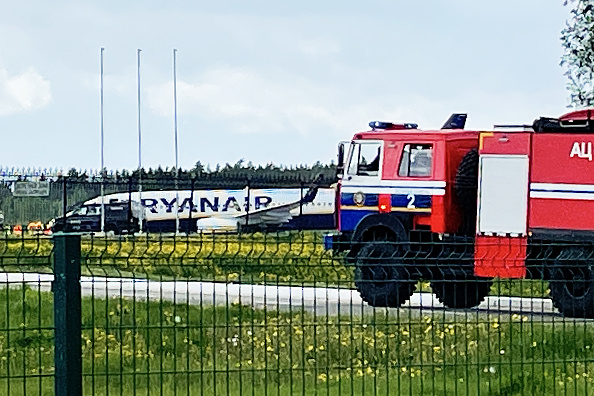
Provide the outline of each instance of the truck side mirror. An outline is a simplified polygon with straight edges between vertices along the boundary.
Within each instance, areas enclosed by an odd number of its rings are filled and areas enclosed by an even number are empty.
[[[339,143],[338,148],[338,158],[337,167],[336,171],[339,178],[343,175],[344,169],[345,146],[351,142],[343,141]]]

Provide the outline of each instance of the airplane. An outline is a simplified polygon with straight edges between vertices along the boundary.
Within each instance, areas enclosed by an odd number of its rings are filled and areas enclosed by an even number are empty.
[[[142,222],[146,231],[153,232],[175,232],[176,212],[180,227],[179,231],[185,232],[196,231],[200,232],[272,229],[331,229],[334,225],[335,198],[336,194],[334,188],[324,188],[312,187],[308,190],[297,188],[243,189],[225,190],[164,190],[123,193],[117,193],[100,196],[84,202],[82,206],[98,208],[97,213],[102,201],[104,205],[126,202],[142,202]]]

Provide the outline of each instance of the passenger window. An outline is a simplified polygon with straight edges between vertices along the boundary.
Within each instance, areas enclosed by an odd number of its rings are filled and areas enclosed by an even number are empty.
[[[356,143],[352,146],[348,172],[348,174],[366,176],[379,176],[379,167],[381,156],[381,143]]]
[[[433,149],[432,145],[426,144],[406,144],[403,150],[398,175],[401,177],[430,177],[432,174],[432,165]]]

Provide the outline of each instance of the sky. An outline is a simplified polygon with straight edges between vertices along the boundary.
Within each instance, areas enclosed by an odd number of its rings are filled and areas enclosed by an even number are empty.
[[[270,0],[182,1],[15,1],[1,0],[0,29],[0,132],[3,137],[0,166],[100,169],[101,162],[100,51],[104,49],[104,159],[106,169],[138,168],[137,49],[141,49],[140,84],[141,163],[144,168],[175,165],[173,71],[173,48],[177,49],[177,82],[179,166],[187,170],[198,161],[213,167],[242,160],[255,164],[300,165],[334,161],[339,140],[348,140],[374,120],[418,123],[421,129],[439,128],[452,112],[468,112],[467,129],[490,129],[495,124],[529,124],[540,116],[558,116],[568,111],[567,81],[559,64],[562,51],[559,37],[571,10],[560,0],[436,0],[412,1],[384,0],[351,1],[326,0],[274,1]]]

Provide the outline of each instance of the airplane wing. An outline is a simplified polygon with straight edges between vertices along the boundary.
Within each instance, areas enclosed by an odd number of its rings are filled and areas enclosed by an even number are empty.
[[[314,183],[308,190],[301,200],[277,206],[272,206],[244,213],[237,217],[238,222],[244,225],[277,225],[289,222],[292,218],[291,210],[298,208],[303,205],[310,203],[315,199],[319,187]]]
[[[242,226],[265,225],[279,225],[289,222],[292,218],[291,210],[295,209],[312,202],[317,195],[319,187],[318,185],[321,175],[313,181],[305,195],[299,200],[289,203],[277,206],[270,206],[263,208],[224,217],[220,216],[215,216],[199,219],[197,221],[197,229],[200,231],[235,231]]]

